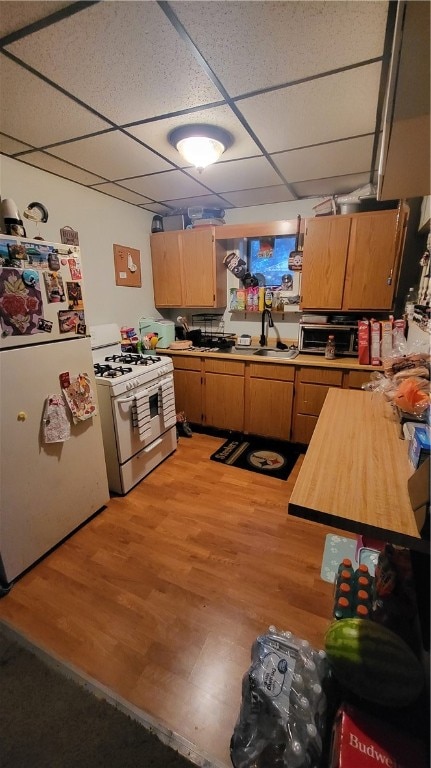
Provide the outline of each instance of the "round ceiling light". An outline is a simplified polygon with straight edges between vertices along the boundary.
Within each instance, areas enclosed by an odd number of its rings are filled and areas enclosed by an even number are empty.
[[[184,159],[200,171],[209,165],[216,162],[225,150],[232,145],[233,139],[230,133],[216,126],[198,124],[179,127],[170,132],[168,139],[171,145],[174,146]]]

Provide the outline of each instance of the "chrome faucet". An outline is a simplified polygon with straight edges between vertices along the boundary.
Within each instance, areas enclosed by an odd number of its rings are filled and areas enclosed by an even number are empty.
[[[266,346],[267,340],[267,335],[268,331],[265,332],[265,321],[268,320],[268,329],[274,327],[271,310],[265,308],[262,313],[262,321],[260,341],[260,346],[262,347]]]

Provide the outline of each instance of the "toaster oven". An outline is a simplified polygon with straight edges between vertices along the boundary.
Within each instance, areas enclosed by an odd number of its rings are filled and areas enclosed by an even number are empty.
[[[342,324],[330,324],[301,324],[299,332],[299,351],[303,353],[324,354],[329,334],[334,336],[336,356],[357,356],[358,352],[358,333],[357,324],[346,325]]]

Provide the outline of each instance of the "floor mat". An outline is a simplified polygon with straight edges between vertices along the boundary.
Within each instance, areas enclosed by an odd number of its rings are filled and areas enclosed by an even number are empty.
[[[217,449],[211,456],[211,460],[280,479],[287,480],[300,454],[304,452],[296,445],[288,442],[271,440],[251,436],[238,435],[232,436]]]
[[[356,559],[357,539],[348,538],[337,535],[328,534],[326,538],[321,569],[321,579],[330,583],[334,583],[336,572],[341,561],[345,558],[350,558],[353,566],[356,569],[358,565]]]

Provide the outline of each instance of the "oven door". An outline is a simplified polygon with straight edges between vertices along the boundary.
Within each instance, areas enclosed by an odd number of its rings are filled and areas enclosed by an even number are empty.
[[[156,382],[141,385],[126,393],[113,398],[112,405],[118,457],[120,464],[124,463],[146,446],[150,444],[176,423],[175,403],[174,398],[173,375],[169,374]]]

